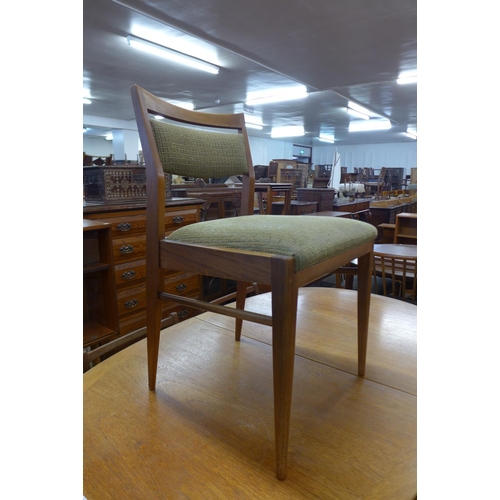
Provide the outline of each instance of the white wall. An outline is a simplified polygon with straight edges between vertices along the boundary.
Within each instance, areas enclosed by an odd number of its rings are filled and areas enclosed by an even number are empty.
[[[293,156],[293,144],[294,143],[276,139],[269,139],[249,136],[249,142],[253,164],[256,165],[268,165],[271,160],[276,159],[291,159]]]
[[[353,172],[354,168],[368,167],[378,169],[384,166],[405,168],[405,174],[410,176],[411,168],[417,167],[417,142],[356,145],[340,145],[312,146],[312,164],[332,164],[336,149],[341,157],[341,166],[346,167],[348,172]],[[275,139],[268,139],[250,136],[249,141],[254,165],[267,165],[272,159],[293,159],[293,143]]]
[[[367,167],[378,169],[382,167],[396,167],[405,168],[405,174],[410,176],[411,168],[417,167],[417,142],[413,142],[378,144],[354,145],[348,145],[344,146],[340,145],[318,146],[313,147],[313,151],[312,158],[313,164],[332,164],[336,149],[341,157],[341,167],[347,167],[347,172],[353,172],[354,168]]]
[[[96,156],[108,156],[113,154],[113,146],[112,141],[108,141],[104,139],[90,138],[86,138],[84,135],[83,140],[83,152],[89,155]]]

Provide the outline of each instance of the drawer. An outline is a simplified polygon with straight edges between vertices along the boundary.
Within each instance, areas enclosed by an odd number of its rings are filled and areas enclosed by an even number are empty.
[[[146,233],[146,215],[129,215],[128,216],[118,217],[114,217],[108,220],[111,224],[111,230],[113,239],[127,237],[125,236],[142,235]]]
[[[134,314],[130,314],[120,319],[119,327],[121,335],[146,327],[146,312],[144,309]],[[173,311],[177,312],[180,321],[193,317],[201,313],[199,310],[181,305],[176,305],[166,302],[162,314],[162,319],[167,318]]]
[[[137,312],[141,310],[145,310],[146,306],[146,284],[140,286],[129,289],[117,293],[117,299],[118,315],[121,316]]]
[[[115,272],[115,282],[118,289],[131,286],[135,286],[142,283],[145,279],[146,275],[146,263],[145,259],[141,259],[141,260],[123,263],[115,266],[114,270]]]
[[[197,222],[199,220],[198,215],[198,209],[187,209],[185,210],[177,210],[174,212],[167,212],[165,215],[165,231],[168,233],[177,229],[184,226]]]
[[[187,306],[170,303],[168,308],[164,308],[162,316],[164,318],[173,312],[176,312],[180,321],[185,320],[198,315],[204,312],[194,308],[192,308]]]
[[[175,275],[165,280],[164,291],[167,293],[176,294],[186,296],[191,295],[194,293],[199,293],[201,288],[200,277],[201,276],[189,273],[187,273],[180,275]]]
[[[145,259],[146,253],[146,235],[134,236],[126,238],[119,238],[113,239],[113,257],[115,265],[121,263]]]
[[[296,204],[292,204],[292,214],[295,215],[303,215],[311,213],[315,213],[317,210],[317,202],[297,202]]]
[[[320,202],[322,203],[326,203],[333,202],[334,198],[335,198],[335,194],[331,192],[325,192],[320,195]]]

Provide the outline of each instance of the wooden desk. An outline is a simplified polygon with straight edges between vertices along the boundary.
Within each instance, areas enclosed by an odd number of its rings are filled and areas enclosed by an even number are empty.
[[[356,292],[329,288],[301,288],[299,298],[294,387],[287,478],[282,483],[274,477],[274,430],[271,354],[271,328],[244,321],[242,342],[234,342],[234,319],[205,313],[168,328],[161,335],[157,391],[147,389],[146,344],[144,340],[112,356],[83,375],[84,433],[84,496],[88,498],[129,500],[159,498],[223,498],[288,500],[313,498],[347,500],[355,498],[397,500],[414,499],[416,492],[416,306],[377,295],[372,295],[366,373],[364,378],[357,377],[356,332]],[[265,313],[270,310],[270,293],[247,298],[248,309]]]
[[[290,215],[291,199],[293,186],[289,183],[263,183],[255,182],[255,193],[257,193],[259,204],[259,210],[261,214],[272,214],[272,202],[273,196],[276,196],[282,193],[284,200],[281,214],[286,215]],[[264,194],[266,197],[266,206],[264,209],[263,196]]]

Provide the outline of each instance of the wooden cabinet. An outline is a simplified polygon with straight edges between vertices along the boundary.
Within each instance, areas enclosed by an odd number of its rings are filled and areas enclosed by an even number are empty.
[[[111,232],[110,224],[105,222],[88,220],[83,219],[83,347],[92,346],[116,337],[118,333],[118,323],[115,296],[116,292],[113,275],[112,255]]]
[[[417,213],[407,213],[403,212],[396,216],[396,220],[394,232],[394,244],[417,244]]]
[[[392,205],[384,201],[372,201],[370,205],[370,209],[372,216],[372,224],[377,227],[381,224],[385,223],[390,224],[395,224],[397,215],[404,212],[411,213],[417,213],[417,200],[411,200],[409,201]]]
[[[313,188],[327,188],[330,180],[331,175],[332,171],[332,164],[315,164],[313,183]]]
[[[401,189],[402,187],[405,174],[405,169],[397,167],[387,167],[386,171],[384,183],[388,191]]]
[[[303,187],[303,183],[302,179],[303,173],[301,169],[288,168],[281,170],[280,180],[279,182],[283,183],[287,183],[292,185],[292,196],[296,196],[296,192],[297,188]]]
[[[115,288],[114,301],[117,313],[117,329],[120,336],[144,327],[146,323],[146,287],[145,283],[146,271],[145,257],[146,253],[146,219],[145,208],[139,204],[121,205],[93,205],[89,204],[84,207],[84,217],[93,221],[108,224],[111,244],[110,248],[112,265],[110,270],[112,274]],[[165,210],[165,230],[167,235],[176,229],[199,221],[202,201],[185,198],[168,201]],[[200,298],[201,294],[200,276],[188,273],[172,272],[167,271],[165,273],[165,291],[173,291],[187,297]],[[180,320],[196,315],[199,311],[165,301],[163,317],[166,318],[171,312],[176,311]]]
[[[276,177],[273,181],[280,183],[292,183],[295,189],[300,188],[306,188],[308,179],[309,167],[309,163],[302,163],[296,160],[280,159],[273,159],[270,163],[269,175],[271,176],[274,171],[276,171]],[[296,170],[293,174],[290,172],[286,172],[289,170]],[[297,170],[300,171],[300,178],[299,178]]]
[[[291,202],[290,215],[304,215],[317,212],[317,202],[309,201],[304,201],[292,200]],[[273,202],[272,213],[278,215],[283,213],[283,208],[284,202]]]
[[[334,202],[336,191],[335,189],[323,188],[301,188],[297,190],[297,201],[317,202],[317,211],[333,211]]]
[[[350,212],[352,217],[352,218],[364,221],[365,222],[371,222],[370,199],[366,199],[358,198],[353,201],[342,203],[337,202],[334,206],[334,210],[340,212]]]

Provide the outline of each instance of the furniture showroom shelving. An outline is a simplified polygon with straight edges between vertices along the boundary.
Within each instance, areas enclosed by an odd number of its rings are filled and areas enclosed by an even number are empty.
[[[417,244],[417,213],[401,213],[396,216],[396,220],[394,234],[394,243],[399,244]]]

